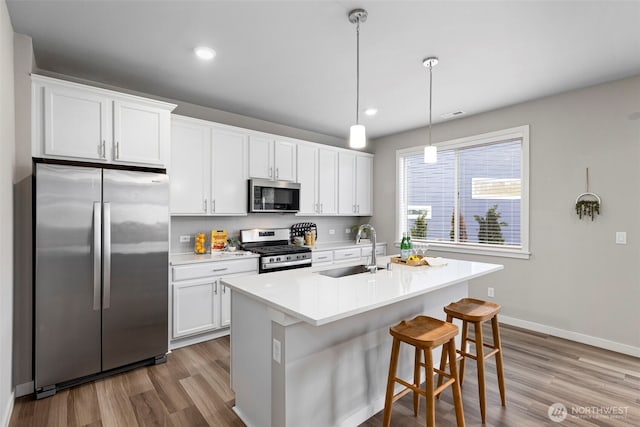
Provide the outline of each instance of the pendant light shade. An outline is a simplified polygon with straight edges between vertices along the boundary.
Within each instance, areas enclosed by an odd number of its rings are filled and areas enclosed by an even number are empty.
[[[436,163],[437,161],[437,147],[432,145],[429,145],[424,147],[424,163]]]
[[[350,127],[350,133],[349,144],[350,148],[358,149],[366,147],[366,134],[364,125],[359,124],[359,46],[360,23],[366,22],[368,14],[366,10],[362,9],[355,9],[350,12],[348,16],[351,23],[356,24],[356,40],[357,44],[356,49],[357,56],[356,61],[356,94],[357,92],[356,101],[356,124]]]
[[[358,149],[364,148],[366,145],[366,137],[365,128],[362,124],[358,124],[350,126],[350,134],[349,145],[351,148]]]
[[[429,106],[428,117],[429,121],[428,136],[428,144],[424,150],[424,163],[437,163],[437,147],[432,145],[431,140],[432,116],[432,70],[434,66],[438,64],[439,61],[437,57],[428,57],[423,60],[423,64],[429,71]]]

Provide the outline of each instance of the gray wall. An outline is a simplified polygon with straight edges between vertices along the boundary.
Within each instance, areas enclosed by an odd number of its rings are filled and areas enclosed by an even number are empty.
[[[15,155],[14,194],[14,306],[14,335],[13,339],[14,351],[14,383],[17,387],[15,394],[19,396],[32,391],[32,283],[32,178],[31,133],[31,83],[30,74],[35,66],[31,37],[15,33],[14,38],[15,125]]]
[[[541,330],[565,333],[574,338],[584,333],[586,342],[602,344],[611,340],[615,349],[620,343],[625,350],[640,355],[640,330],[637,311],[640,300],[640,223],[637,218],[640,211],[640,76],[544,98],[498,110],[436,125],[433,129],[433,141],[438,142],[528,124],[530,131],[530,261],[486,256],[468,256],[441,252],[436,255],[504,264],[504,271],[471,282],[471,296],[486,299],[488,286],[495,287],[495,301],[503,305],[503,315],[527,322]],[[399,240],[395,234],[395,210],[385,209],[396,196],[396,150],[426,144],[426,128],[421,128],[374,141],[376,175],[374,181],[376,191],[374,224],[382,239],[391,242]],[[574,208],[576,196],[585,190],[585,167],[589,167],[591,190],[602,197],[601,214],[594,221],[577,219]],[[628,245],[615,245],[615,231],[627,231]]]
[[[15,164],[14,156],[15,130],[13,61],[13,31],[5,2],[3,0],[0,4],[0,158],[0,425],[8,425],[8,420],[13,402],[12,362],[13,352],[12,335],[13,311],[13,184]]]

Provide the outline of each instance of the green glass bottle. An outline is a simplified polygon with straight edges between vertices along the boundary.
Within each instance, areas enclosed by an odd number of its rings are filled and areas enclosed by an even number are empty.
[[[411,252],[410,245],[410,243],[407,232],[403,232],[403,235],[402,240],[400,245],[401,255],[401,259],[406,261]]]

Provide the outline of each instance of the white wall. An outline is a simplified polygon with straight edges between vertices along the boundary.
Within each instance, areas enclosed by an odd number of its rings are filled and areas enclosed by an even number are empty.
[[[530,238],[531,260],[521,260],[483,256],[467,256],[441,252],[437,255],[505,264],[504,271],[471,283],[471,296],[487,299],[487,286],[495,287],[495,301],[503,305],[503,319],[513,323],[640,356],[640,324],[637,313],[640,300],[640,215],[640,76],[544,98],[483,114],[439,124],[433,127],[433,141],[438,142],[528,124],[530,128]],[[395,241],[395,211],[384,207],[396,196],[395,158],[397,149],[425,145],[427,129],[421,128],[374,141],[376,177],[373,184],[376,191],[374,224],[381,239],[390,242]],[[585,190],[585,167],[590,170],[590,189],[602,197],[601,213],[594,221],[577,219],[574,208],[576,196]],[[627,231],[628,245],[615,245],[615,231]]]
[[[14,112],[13,46],[13,30],[9,17],[5,1],[1,1],[0,6],[0,426],[8,425],[8,420],[10,416],[13,403],[12,360],[13,276],[13,179],[15,163],[14,156],[15,131]]]

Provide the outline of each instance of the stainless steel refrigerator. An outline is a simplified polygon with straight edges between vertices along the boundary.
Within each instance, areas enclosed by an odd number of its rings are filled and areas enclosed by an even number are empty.
[[[34,164],[35,184],[35,234],[34,257],[35,262],[34,323],[35,355],[34,374],[37,398],[53,395],[58,389],[95,378],[108,372],[137,364],[163,361],[167,351],[168,341],[168,180],[166,174],[97,167],[42,163]]]

